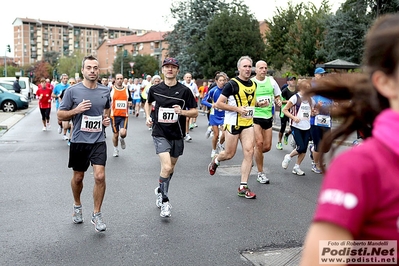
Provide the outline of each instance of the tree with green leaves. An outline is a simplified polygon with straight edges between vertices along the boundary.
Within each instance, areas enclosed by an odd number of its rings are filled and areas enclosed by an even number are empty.
[[[304,4],[304,3],[299,4],[301,10],[298,15],[298,18],[294,24],[290,25],[289,32],[289,36],[287,44],[287,50],[290,51],[288,60],[294,72],[306,76],[306,75],[313,76],[314,70],[317,64],[325,62],[325,58],[321,55],[316,53],[320,48],[325,36],[326,21],[331,9],[329,5],[328,0],[324,0],[318,9],[313,3]]]
[[[123,75],[124,77],[128,77],[131,70],[130,64],[129,63],[134,61],[133,58],[132,54],[130,54],[121,50],[117,52],[116,57],[114,61],[112,66],[113,68],[113,72],[114,76],[119,73]],[[123,67],[123,72],[122,70]]]
[[[364,37],[371,23],[371,18],[368,12],[369,9],[366,1],[350,0],[342,4],[340,9],[338,9],[335,15],[330,15],[326,21],[326,33],[325,38],[317,54],[329,61],[340,59],[359,64],[361,60],[363,52]]]
[[[266,33],[266,60],[269,66],[275,69],[280,70],[283,66],[287,62],[292,51],[292,47],[288,46],[288,41],[290,37],[290,26],[295,24],[297,20],[300,13],[301,5],[294,6],[289,1],[287,9],[277,8],[275,16],[270,20],[265,20],[269,27],[269,29]]]
[[[209,23],[206,33],[204,42],[201,49],[197,52],[197,59],[201,65],[205,76],[213,78],[216,71],[223,71],[231,77],[236,76],[235,72],[237,69],[237,62],[240,57],[246,55],[250,56],[254,62],[265,59],[265,45],[259,29],[259,23],[252,13],[250,13],[248,8],[233,8],[224,10],[219,14],[215,15]]]
[[[165,38],[169,45],[168,52],[170,57],[175,57],[179,60],[180,68],[180,75],[184,75],[185,72],[191,72],[194,78],[202,77],[201,66],[197,60],[197,52],[202,49],[203,41],[204,41],[208,22],[214,15],[218,13],[228,5],[224,1],[216,0],[190,0],[188,1],[179,1],[172,4],[171,13],[173,18],[178,20],[173,29]]]
[[[84,55],[80,53],[76,53],[70,56],[66,56],[59,58],[58,62],[56,66],[54,66],[52,70],[57,69],[57,72],[59,75],[63,73],[68,74],[69,77],[75,77],[75,73],[79,73],[81,77],[81,64],[84,57]]]
[[[51,51],[46,51],[48,52],[44,52],[43,57],[44,61],[48,62],[52,67],[55,67],[58,62],[60,55],[60,53],[59,52]]]
[[[372,18],[373,19],[374,19],[383,14],[391,13],[395,13],[399,11],[399,0],[359,0],[359,2],[366,1],[371,11],[370,11]]]
[[[113,64],[113,74],[121,73],[121,63],[123,59],[123,73],[122,73],[124,77],[130,77],[130,76],[139,78],[144,76],[142,75],[147,74],[153,75],[159,71],[159,64],[161,63],[156,60],[153,56],[149,55],[142,55],[132,56],[131,54],[127,54],[124,58],[122,51],[117,53],[117,56]],[[133,70],[130,65],[130,62],[134,62]],[[131,75],[131,70],[135,71],[133,75]]]
[[[134,77],[142,77],[147,74],[151,75],[158,74],[159,72],[159,68],[160,62],[156,61],[158,60],[152,56],[148,55],[137,55],[139,56],[134,56],[131,62],[134,62]],[[130,70],[130,65],[129,68]]]

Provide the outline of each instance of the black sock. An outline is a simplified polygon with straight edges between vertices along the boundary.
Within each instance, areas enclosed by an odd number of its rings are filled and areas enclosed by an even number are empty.
[[[161,201],[165,202],[168,201],[168,191],[170,178],[164,178],[160,176],[159,179],[159,185],[163,200]]]

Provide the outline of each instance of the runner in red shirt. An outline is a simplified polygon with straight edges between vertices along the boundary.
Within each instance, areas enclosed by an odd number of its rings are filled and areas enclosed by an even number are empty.
[[[52,90],[47,86],[46,85],[46,80],[43,78],[41,78],[40,83],[38,86],[38,89],[36,94],[39,100],[39,106],[42,118],[43,127],[43,131],[49,130],[51,128],[50,123],[50,116],[51,106],[52,96],[51,98]]]

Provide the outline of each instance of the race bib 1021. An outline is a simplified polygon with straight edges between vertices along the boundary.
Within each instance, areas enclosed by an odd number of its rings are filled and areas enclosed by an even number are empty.
[[[98,116],[93,116],[83,115],[82,118],[80,131],[90,132],[101,132],[102,130],[102,115]]]

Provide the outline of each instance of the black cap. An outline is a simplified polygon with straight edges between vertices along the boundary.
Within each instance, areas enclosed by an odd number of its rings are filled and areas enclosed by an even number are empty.
[[[170,58],[165,58],[163,62],[162,67],[166,65],[171,65],[175,66],[179,68],[179,64],[177,59],[169,57]]]
[[[296,80],[297,80],[295,76],[290,76],[292,77],[288,77],[287,80],[287,81]]]

